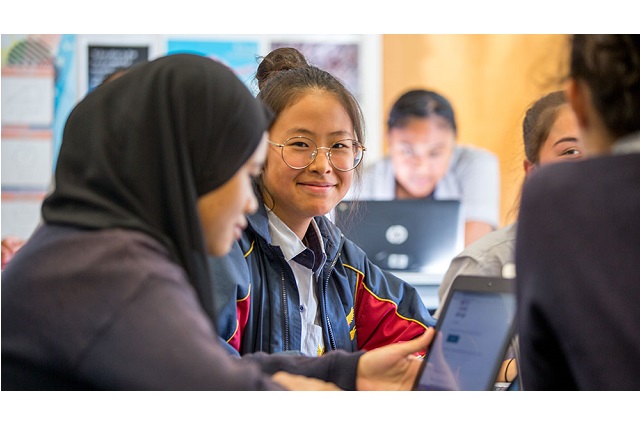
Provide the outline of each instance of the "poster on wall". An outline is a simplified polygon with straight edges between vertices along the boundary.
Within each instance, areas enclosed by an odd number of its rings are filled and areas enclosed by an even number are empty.
[[[259,44],[257,40],[241,40],[236,41],[214,40],[199,40],[169,39],[167,42],[167,54],[184,53],[190,53],[202,55],[218,61],[224,64],[233,70],[236,74],[254,94],[257,93],[257,84],[254,80],[258,62],[257,60],[259,53]]]
[[[2,88],[1,92],[2,124],[1,128],[2,156],[2,196],[1,221],[2,237],[10,235],[22,239],[27,238],[39,223],[41,204],[52,178],[52,131],[55,115],[57,64],[55,60],[61,39],[61,35],[39,34],[2,34]]]
[[[2,71],[2,119],[2,126],[20,126],[42,128],[51,126],[53,119],[54,93],[54,66],[40,66],[36,67],[24,66],[3,66]]]
[[[88,45],[88,65],[87,69],[88,75],[88,89],[91,91],[102,83],[104,79],[116,71],[127,68],[139,63],[149,61],[149,46],[122,46]]]
[[[293,47],[302,53],[312,65],[329,72],[341,80],[354,95],[359,99],[361,92],[359,78],[359,45],[355,43],[323,42],[293,42],[275,41],[271,43],[271,50],[283,47]]]

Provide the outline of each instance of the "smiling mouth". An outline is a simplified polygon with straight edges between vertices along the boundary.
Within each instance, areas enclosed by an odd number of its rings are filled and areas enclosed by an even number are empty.
[[[325,183],[298,183],[301,187],[308,191],[312,193],[326,193],[333,189],[336,185],[335,184]]]
[[[324,183],[299,183],[302,185],[316,187],[331,187],[335,186],[334,184]]]

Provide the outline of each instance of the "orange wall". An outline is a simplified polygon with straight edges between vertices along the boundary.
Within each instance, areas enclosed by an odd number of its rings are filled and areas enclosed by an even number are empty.
[[[562,88],[560,81],[566,70],[567,46],[567,35],[439,35],[402,34],[398,35],[382,35],[383,103],[380,134],[385,135],[384,123],[391,105],[400,94],[411,88],[421,87],[438,91],[450,100],[456,112],[459,132],[459,143],[485,147],[499,156],[501,167],[501,221],[503,226],[515,220],[514,205],[518,198],[523,176],[522,162],[524,158],[522,142],[521,125],[526,109],[531,102],[546,92]]]

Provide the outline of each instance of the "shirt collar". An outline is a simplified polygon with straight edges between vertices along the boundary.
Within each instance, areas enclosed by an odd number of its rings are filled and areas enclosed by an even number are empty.
[[[305,239],[309,245],[308,248],[289,227],[276,215],[271,211],[267,209],[267,213],[269,221],[269,231],[271,235],[272,245],[279,246],[287,262],[293,260],[315,272],[324,265],[326,257],[320,231],[315,221],[313,219],[305,235]]]

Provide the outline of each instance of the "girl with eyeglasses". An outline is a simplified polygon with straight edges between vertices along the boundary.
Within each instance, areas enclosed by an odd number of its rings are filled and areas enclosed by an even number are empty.
[[[352,351],[371,349],[394,342],[409,340],[421,334],[435,323],[414,287],[374,266],[359,247],[344,237],[339,229],[325,216],[341,201],[351,186],[364,154],[362,115],[357,101],[341,82],[329,73],[308,64],[301,52],[291,48],[280,48],[267,55],[260,64],[256,75],[260,90],[258,97],[275,112],[276,117],[269,131],[270,144],[264,168],[255,181],[259,204],[258,213],[248,216],[248,226],[228,257],[212,260],[214,283],[217,300],[230,302],[218,306],[217,320],[221,336],[227,341],[230,350],[242,354],[261,351],[270,353],[291,351],[313,356],[337,349]]]

